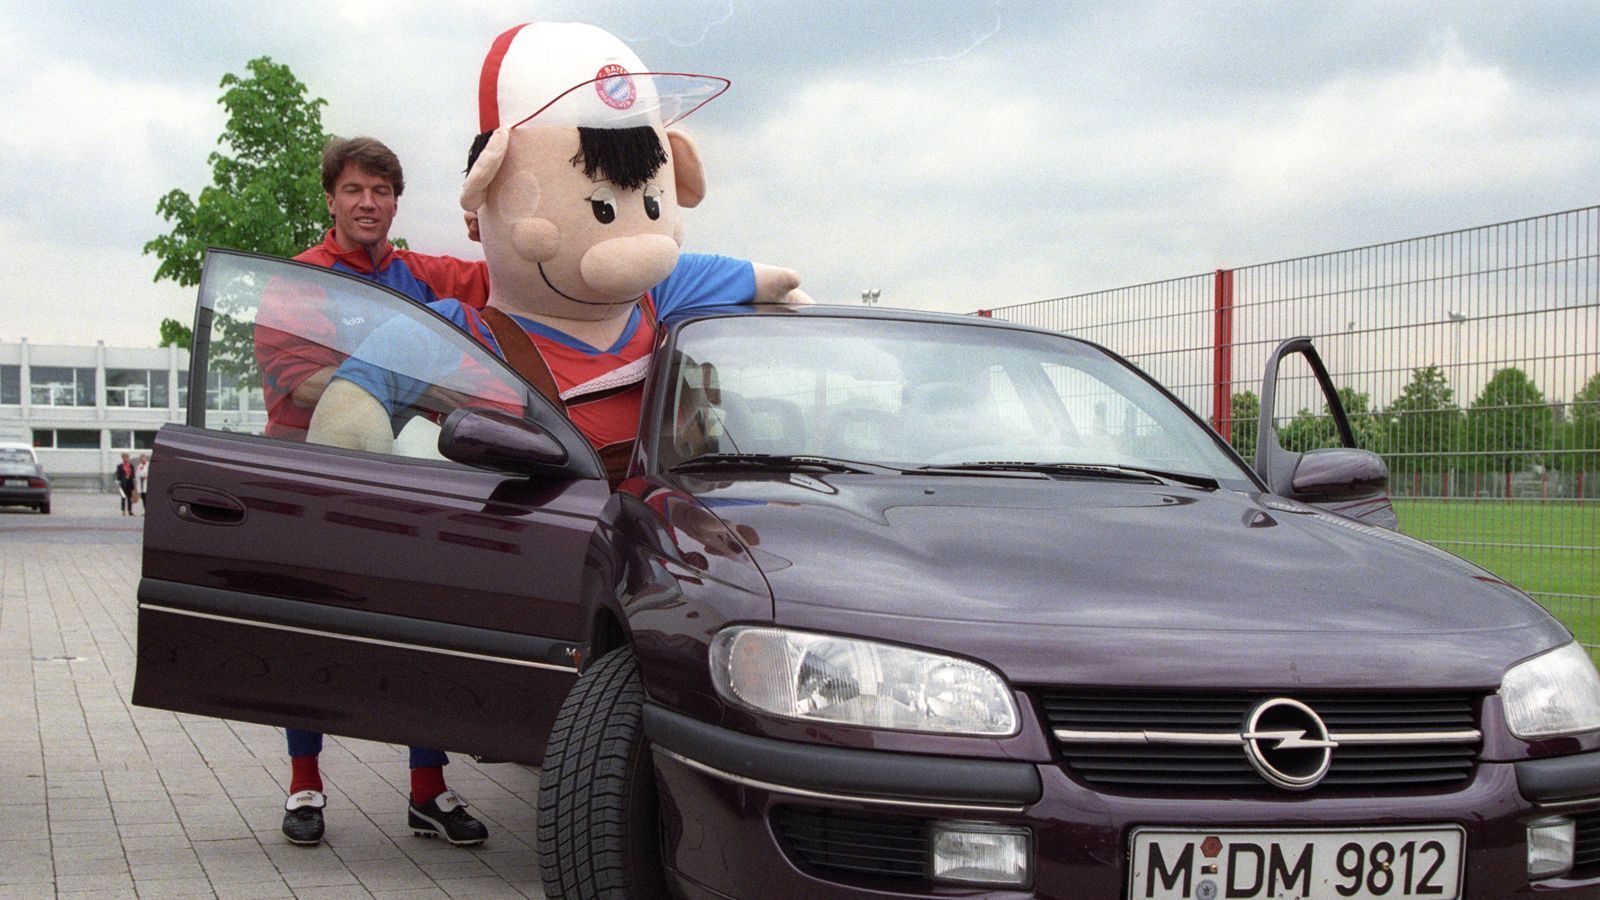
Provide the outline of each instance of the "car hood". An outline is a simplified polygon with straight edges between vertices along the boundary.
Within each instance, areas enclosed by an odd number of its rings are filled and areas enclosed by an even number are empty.
[[[1527,597],[1491,574],[1417,540],[1269,495],[1137,483],[1012,477],[797,475],[684,485],[741,536],[773,589],[775,621],[783,625],[863,635],[940,649],[988,661],[1017,682],[1258,687],[1329,686],[1496,687],[1508,665],[1571,639],[1564,628]]]

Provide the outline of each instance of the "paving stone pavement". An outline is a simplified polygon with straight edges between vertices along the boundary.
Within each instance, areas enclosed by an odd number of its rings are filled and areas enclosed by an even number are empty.
[[[330,737],[321,758],[328,803],[326,843],[312,848],[290,846],[278,831],[289,770],[282,729],[134,707],[135,597],[140,565],[142,518],[118,515],[116,495],[55,493],[52,515],[0,508],[0,778],[0,898],[316,898],[542,898],[533,842],[538,772],[513,764],[480,765],[454,754],[445,775],[490,829],[489,842],[475,849],[413,836],[404,820],[409,782],[406,747]]]

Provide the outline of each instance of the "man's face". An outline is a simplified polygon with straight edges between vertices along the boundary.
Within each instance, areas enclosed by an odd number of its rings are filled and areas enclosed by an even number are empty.
[[[392,185],[388,180],[368,172],[355,163],[347,163],[335,182],[333,192],[326,195],[328,208],[334,222],[336,241],[346,249],[372,249],[385,244],[397,207],[397,200]]]

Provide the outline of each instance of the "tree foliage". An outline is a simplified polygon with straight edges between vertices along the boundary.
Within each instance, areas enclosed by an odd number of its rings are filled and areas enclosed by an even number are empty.
[[[287,67],[261,56],[247,63],[248,75],[224,74],[219,102],[227,111],[227,124],[208,160],[213,180],[196,198],[176,188],[157,201],[157,212],[172,226],[170,231],[147,242],[143,251],[161,259],[153,280],[169,279],[185,287],[199,284],[204,251],[212,246],[290,257],[318,242],[329,223],[320,175],[321,151],[329,136],[322,128],[321,112],[327,101],[308,97],[306,88]],[[238,297],[231,305],[219,297],[213,326],[209,367],[253,385],[258,383],[253,348],[253,308]],[[169,335],[176,342],[187,329],[174,320],[167,320],[182,330]],[[168,324],[162,323],[163,346],[169,339]]]
[[[1230,405],[1231,424],[1230,429],[1230,442],[1234,448],[1247,463],[1253,465],[1255,459],[1260,406],[1259,399],[1253,390],[1232,394]]]
[[[169,232],[148,242],[143,251],[161,259],[153,280],[170,279],[183,286],[198,285],[203,252],[209,245],[290,257],[317,242],[328,223],[320,176],[320,153],[328,138],[320,118],[326,100],[307,97],[307,89],[287,67],[262,56],[247,63],[248,75],[225,74],[220,83],[224,91],[219,101],[228,112],[226,127],[209,159],[213,181],[195,198],[176,188],[157,201],[157,213],[173,225]]]
[[[1466,412],[1461,450],[1487,454],[1482,456],[1495,471],[1513,472],[1548,463],[1552,444],[1553,418],[1551,410],[1538,386],[1520,369],[1511,367],[1496,371]]]
[[[1432,472],[1447,469],[1461,421],[1461,413],[1454,401],[1454,394],[1442,369],[1435,364],[1413,370],[1411,379],[1386,412],[1384,449],[1391,457],[1391,469]]]
[[[159,347],[177,346],[186,350],[192,348],[192,329],[188,326],[175,319],[165,317],[160,324],[160,340]]]
[[[1296,452],[1303,452],[1314,449],[1342,446],[1342,441],[1330,410],[1325,402],[1320,413],[1313,413],[1308,409],[1300,409],[1288,424],[1279,428],[1279,442],[1285,449]],[[1381,426],[1371,407],[1370,396],[1349,387],[1339,387],[1337,393],[1347,415],[1358,448],[1376,451],[1381,450],[1383,437]]]

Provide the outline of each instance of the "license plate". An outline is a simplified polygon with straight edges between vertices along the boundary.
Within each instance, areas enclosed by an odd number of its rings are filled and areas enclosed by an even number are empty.
[[[26,487],[29,483],[28,479],[24,478],[8,478],[5,482],[8,486],[17,487]]]
[[[1306,900],[1370,900],[1374,898],[1429,898],[1433,900],[1454,900],[1459,897],[1464,857],[1464,831],[1457,826],[1369,830],[1250,830],[1198,831],[1187,829],[1144,828],[1133,831],[1128,897],[1143,900],[1255,900],[1259,898],[1291,897]]]

